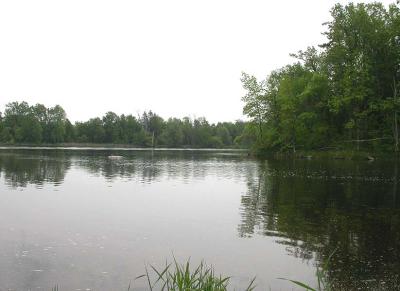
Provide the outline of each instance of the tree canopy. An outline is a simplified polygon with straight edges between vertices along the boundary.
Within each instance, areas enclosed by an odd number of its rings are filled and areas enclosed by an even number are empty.
[[[127,144],[135,146],[146,147],[154,146],[173,147],[211,148],[240,147],[244,146],[239,138],[245,126],[244,122],[240,121],[211,124],[204,118],[193,119],[186,117],[182,119],[174,118],[164,119],[152,111],[145,112],[140,116],[136,117],[132,115],[118,115],[112,111],[108,112],[102,117],[92,118],[85,122],[77,122],[73,124],[69,121],[63,108],[59,105],[49,108],[42,104],[31,106],[26,102],[13,102],[6,105],[4,115],[0,113],[0,142],[9,144],[22,143],[30,144],[81,143]]]
[[[244,112],[251,120],[246,129],[247,135],[252,137],[256,150],[272,150],[320,149],[326,147],[388,150],[399,149],[398,125],[400,66],[400,8],[394,4],[386,8],[380,3],[336,5],[331,10],[332,20],[324,24],[326,28],[325,34],[327,41],[318,47],[309,47],[304,51],[291,54],[298,61],[274,71],[264,80],[258,80],[253,76],[243,73],[242,84],[247,93],[243,98],[245,104]]]

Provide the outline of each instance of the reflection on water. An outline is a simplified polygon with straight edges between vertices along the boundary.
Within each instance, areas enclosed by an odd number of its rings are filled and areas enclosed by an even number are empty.
[[[227,152],[223,153],[204,151],[144,151],[134,152],[106,150],[98,151],[89,151],[35,150],[2,150],[0,154],[0,170],[3,174],[7,185],[14,187],[22,187],[32,184],[39,186],[48,183],[59,185],[72,165],[85,170],[90,174],[102,176],[111,182],[119,178],[132,179],[145,183],[151,183],[161,177],[167,177],[173,179],[179,178],[188,181],[193,178],[203,178],[208,175],[213,174],[220,178],[242,175],[248,171],[254,165],[250,164],[237,163],[243,160],[241,152]],[[113,159],[108,156],[118,153],[123,158]]]
[[[276,160],[260,161],[249,159],[236,152],[168,151],[75,151],[74,150],[0,150],[0,209],[4,216],[0,224],[0,289],[43,289],[51,283],[58,283],[69,288],[95,288],[99,290],[121,287],[143,268],[143,261],[160,262],[174,252],[178,258],[206,259],[217,266],[221,272],[233,275],[236,286],[241,286],[256,274],[261,288],[284,289],[289,288],[286,282],[274,279],[278,277],[288,277],[314,283],[315,264],[320,264],[337,248],[329,267],[329,275],[338,290],[374,289],[399,290],[400,260],[400,226],[399,171],[397,163],[385,161],[365,162],[297,160]],[[109,155],[119,155],[123,158],[111,159]],[[16,190],[24,190],[25,195],[17,194]]]
[[[29,184],[33,184],[41,187],[45,183],[51,183],[58,185],[63,182],[64,177],[71,165],[71,161],[65,158],[64,154],[61,151],[50,156],[46,155],[30,156],[20,155],[16,153],[8,153],[0,152],[0,172],[3,176],[7,184],[13,187],[25,187]]]
[[[337,249],[329,266],[329,274],[337,289],[352,290],[374,288],[381,285],[389,290],[399,290],[400,260],[400,202],[398,196],[398,165],[381,162],[372,163],[362,162],[357,163],[341,161],[272,161],[259,162],[258,168],[249,174],[247,180],[248,192],[241,198],[242,204],[241,211],[242,221],[238,228],[240,236],[249,237],[259,235],[275,237],[275,242],[287,246],[287,251],[294,256],[304,259],[310,259],[316,256],[317,261],[323,262]]]

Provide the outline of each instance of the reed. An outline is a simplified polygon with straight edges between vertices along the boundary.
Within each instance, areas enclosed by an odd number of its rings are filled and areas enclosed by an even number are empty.
[[[213,267],[207,265],[203,262],[196,266],[192,267],[189,260],[183,264],[179,264],[174,257],[173,263],[166,263],[163,268],[157,268],[151,265],[150,266],[150,273],[148,267],[145,268],[145,273],[134,280],[144,278],[150,291],[156,290],[169,291],[223,291],[228,290],[228,288],[230,277],[226,277],[216,274]],[[254,283],[255,277],[249,284],[245,290],[246,291],[254,290],[255,286]]]

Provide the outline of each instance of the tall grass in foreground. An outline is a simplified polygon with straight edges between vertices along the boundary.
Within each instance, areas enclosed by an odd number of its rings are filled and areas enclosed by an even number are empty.
[[[144,274],[135,278],[135,282],[139,278],[145,280],[149,291],[157,290],[166,291],[227,291],[230,282],[230,277],[224,277],[220,275],[216,275],[213,267],[209,266],[202,262],[194,268],[190,266],[190,259],[183,264],[179,264],[174,257],[173,263],[166,263],[164,268],[158,269],[151,265],[145,268]],[[329,279],[327,269],[328,271],[329,262],[336,251],[335,249],[321,267],[317,267],[316,275],[318,284],[315,289],[302,282],[285,278],[278,278],[292,283],[305,290],[312,291],[332,291],[335,289]],[[251,291],[255,289],[254,277],[245,289],[239,291]],[[52,288],[52,291],[58,291],[58,284]],[[127,290],[134,290],[130,283]]]
[[[144,274],[135,279],[143,278],[147,280],[147,284],[150,291],[153,291],[153,289],[165,291],[226,291],[228,288],[230,277],[224,277],[215,274],[214,268],[206,265],[202,262],[195,268],[191,268],[189,259],[185,264],[178,264],[174,257],[174,262],[166,265],[163,269],[158,269],[150,265],[150,267],[154,274],[150,273],[147,266]],[[255,277],[249,284],[245,291],[250,291],[255,288],[254,283]]]

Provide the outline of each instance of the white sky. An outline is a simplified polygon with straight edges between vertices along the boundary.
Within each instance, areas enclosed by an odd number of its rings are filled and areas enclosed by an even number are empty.
[[[0,111],[4,111],[4,105],[9,102],[25,100],[32,104],[42,103],[49,107],[60,103],[72,121],[83,120],[102,115],[107,111],[136,115],[140,112],[151,109],[163,117],[204,116],[212,122],[243,119],[242,111],[240,75],[242,71],[264,78],[270,71],[293,61],[288,54],[323,42],[322,23],[330,19],[329,10],[337,1],[325,0],[259,0],[228,1],[210,0],[194,0],[88,1],[49,1],[0,1]],[[395,1],[383,1],[386,5]],[[338,1],[344,4],[350,1]]]

